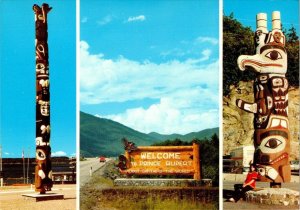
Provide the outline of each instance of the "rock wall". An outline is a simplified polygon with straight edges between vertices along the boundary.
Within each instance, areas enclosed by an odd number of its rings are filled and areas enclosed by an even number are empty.
[[[246,194],[246,201],[251,202],[262,203],[260,204],[275,205],[294,206],[299,208],[300,201],[299,198],[299,193],[300,192],[285,188],[268,188],[258,191],[248,191]]]
[[[253,145],[253,136],[254,130],[253,123],[254,115],[241,110],[235,104],[236,99],[240,98],[248,102],[254,102],[253,85],[253,81],[247,82],[240,81],[237,87],[232,85],[230,88],[230,94],[223,98],[223,155],[228,155],[232,149],[244,145]],[[299,88],[290,87],[288,95],[289,95],[289,114],[288,112],[290,134],[291,138],[291,151],[290,160],[299,159],[299,133],[300,111],[300,97]]]

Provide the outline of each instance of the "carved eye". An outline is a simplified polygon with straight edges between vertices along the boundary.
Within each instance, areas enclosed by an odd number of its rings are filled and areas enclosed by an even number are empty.
[[[273,138],[271,139],[270,139],[266,142],[265,147],[267,147],[273,149],[277,148],[281,143],[282,145],[282,142],[280,140]]]
[[[271,60],[275,60],[282,59],[282,57],[280,53],[278,51],[274,50],[269,52],[268,52],[265,56],[271,59]]]
[[[267,154],[276,153],[280,152],[284,150],[286,145],[286,140],[283,136],[277,135],[273,135],[275,136],[269,136],[262,140],[261,144],[258,147],[263,154]]]
[[[45,160],[46,159],[46,155],[44,151],[40,149],[37,149],[36,152],[36,158],[39,160]]]

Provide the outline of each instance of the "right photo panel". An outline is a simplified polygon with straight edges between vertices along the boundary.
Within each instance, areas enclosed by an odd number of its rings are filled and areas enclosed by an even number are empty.
[[[223,7],[223,177],[223,209],[299,209],[299,91],[299,0],[279,1],[268,0],[264,1],[247,1],[223,0]]]

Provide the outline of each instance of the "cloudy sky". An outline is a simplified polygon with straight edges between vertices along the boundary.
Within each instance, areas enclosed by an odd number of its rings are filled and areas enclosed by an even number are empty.
[[[25,157],[35,157],[35,97],[36,93],[35,88],[35,28],[34,13],[32,9],[33,4],[43,5],[44,1],[40,0],[0,0],[0,112],[0,145],[2,145],[2,154],[3,158],[17,157],[21,158],[23,149]],[[52,156],[74,156],[76,152],[76,64],[76,34],[75,25],[76,18],[75,1],[71,0],[66,1],[62,4],[60,0],[48,0],[47,3],[53,8],[48,15],[48,37],[49,55],[51,107],[51,140]]]
[[[218,112],[219,108],[218,100],[219,82],[219,32],[218,17],[219,9],[217,0],[188,1],[81,1],[80,10],[80,110],[97,116],[111,119],[142,132],[148,133],[153,131],[165,134],[178,133],[185,134],[190,132],[219,126]]]

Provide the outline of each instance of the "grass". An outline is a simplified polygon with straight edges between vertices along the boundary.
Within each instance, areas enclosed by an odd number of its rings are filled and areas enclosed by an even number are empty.
[[[200,199],[191,198],[190,194],[184,196],[185,192],[181,190],[182,196],[177,196],[181,194],[176,191],[169,190],[167,192],[163,190],[156,190],[140,187],[113,187],[113,179],[103,177],[103,170],[100,174],[97,170],[94,174],[90,182],[88,183],[80,189],[80,210],[99,210],[97,209],[109,210],[113,209],[116,210],[120,209],[133,210],[202,210],[214,210],[218,209],[218,201],[213,201],[205,202],[198,200]],[[108,164],[105,169],[105,172],[113,170],[114,166]],[[212,200],[218,200],[217,198]]]
[[[110,208],[112,207],[116,209],[137,210],[195,210],[216,210],[217,206],[213,204],[204,204],[197,202],[191,202],[188,200],[161,199],[158,195],[154,197],[148,197],[144,199],[140,199],[134,202],[131,201],[133,200],[128,200],[121,197],[115,197],[114,201],[110,201],[102,202],[103,206],[103,207]]]

